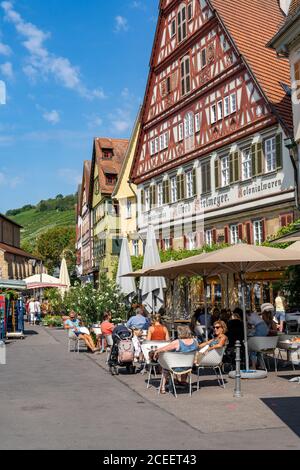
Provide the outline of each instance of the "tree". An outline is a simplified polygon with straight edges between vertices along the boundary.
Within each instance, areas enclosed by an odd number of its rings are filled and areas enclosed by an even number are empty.
[[[52,274],[55,268],[60,267],[61,261],[61,256],[64,251],[68,267],[71,272],[74,271],[76,260],[75,243],[76,235],[75,228],[63,227],[55,227],[40,235],[37,240],[36,247],[36,254],[41,257],[50,274]]]

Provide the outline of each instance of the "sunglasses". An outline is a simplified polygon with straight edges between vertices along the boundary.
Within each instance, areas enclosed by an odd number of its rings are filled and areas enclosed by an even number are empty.
[[[212,328],[214,329],[221,329],[221,326],[216,326],[214,327]]]

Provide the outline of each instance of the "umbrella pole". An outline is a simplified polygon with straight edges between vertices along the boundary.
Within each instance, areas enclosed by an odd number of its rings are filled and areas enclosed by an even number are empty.
[[[171,287],[172,303],[173,307],[172,308],[172,340],[175,340],[175,322],[174,324],[175,318],[175,299],[174,294],[175,280],[172,280],[171,283]]]
[[[241,276],[242,297],[243,318],[244,328],[244,335],[245,355],[246,367],[246,371],[250,371],[249,363],[248,344],[247,333],[248,335],[247,326],[246,303],[246,297],[245,299],[246,293],[246,285],[243,273],[242,272],[240,278]]]
[[[208,341],[208,313],[207,296],[207,278],[205,277],[203,277],[204,293],[204,299],[205,317],[205,325],[206,329],[205,333],[206,337],[206,341]]]

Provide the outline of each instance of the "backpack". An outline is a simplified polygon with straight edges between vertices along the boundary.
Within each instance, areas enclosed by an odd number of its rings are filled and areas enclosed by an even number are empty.
[[[119,342],[118,349],[118,362],[121,363],[129,363],[133,362],[134,358],[134,347],[131,339],[124,339]]]

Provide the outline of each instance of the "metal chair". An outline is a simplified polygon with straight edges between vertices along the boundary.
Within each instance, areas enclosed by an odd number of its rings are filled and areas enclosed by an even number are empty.
[[[80,342],[84,343],[84,345],[86,345],[84,340],[78,338],[72,330],[69,330],[68,337],[68,352],[72,352],[70,351],[72,350],[71,345],[73,342],[74,346],[73,352],[77,352],[79,355],[80,349]]]
[[[221,387],[225,389],[226,388],[221,369],[223,364],[223,358],[226,348],[221,348],[219,349],[215,349],[210,351],[202,358],[200,363],[198,367],[197,376],[198,374],[197,381],[197,392],[200,387],[200,369],[213,369],[217,377],[218,382]]]
[[[298,333],[300,330],[300,325],[297,320],[289,320],[287,321],[286,322],[286,332],[289,336],[289,334]]]
[[[143,355],[144,357],[144,363],[145,367],[143,371],[142,372],[146,371],[146,369],[147,365],[149,369],[147,385],[147,389],[151,388],[150,387],[150,381],[153,374],[155,378],[157,377],[157,373],[156,369],[160,367],[158,362],[152,362],[150,359],[149,355],[150,351],[163,347],[168,344],[170,343],[166,341],[144,341],[141,346]]]
[[[104,335],[104,337],[106,341],[107,346],[106,350],[107,354],[106,360],[106,364],[108,364],[109,359],[111,351],[113,344],[113,339],[112,335]]]
[[[182,353],[180,352],[165,352],[160,354],[158,362],[161,367],[170,374],[173,389],[175,398],[177,398],[176,385],[175,387],[174,376],[187,375],[189,376],[189,395],[192,396],[192,371],[195,359],[196,350],[195,352]],[[162,377],[159,388],[158,392],[160,395],[162,385],[163,377]],[[185,370],[181,372],[177,370],[179,368],[184,368]]]
[[[277,359],[275,354],[279,340],[279,336],[263,337],[258,337],[254,336],[254,337],[249,338],[248,343],[249,352],[256,352],[260,354],[262,359],[263,366],[267,372],[268,370],[265,361],[264,357],[266,356],[268,358],[269,353],[273,354],[273,358],[275,363],[275,372],[277,372]],[[270,369],[270,365],[268,363],[269,367]],[[269,359],[268,362],[269,363]]]

